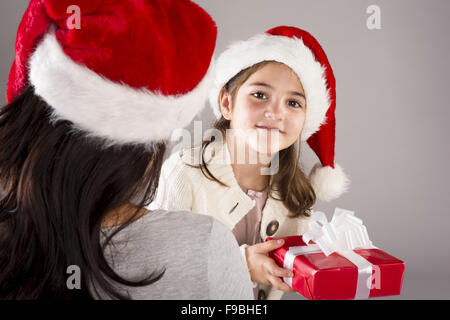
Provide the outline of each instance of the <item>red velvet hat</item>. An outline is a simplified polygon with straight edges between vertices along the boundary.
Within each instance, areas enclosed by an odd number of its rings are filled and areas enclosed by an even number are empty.
[[[301,140],[306,141],[319,158],[320,163],[316,164],[310,174],[310,181],[319,199],[329,201],[338,197],[348,189],[349,181],[340,166],[334,163],[335,147],[335,115],[336,101],[335,80],[333,72],[324,50],[315,38],[306,31],[295,27],[279,26],[244,41],[235,42],[224,51],[217,59],[214,85],[209,98],[210,104],[216,116],[220,118],[219,93],[223,86],[239,72],[257,63],[264,61],[277,61],[290,67],[299,77],[305,92],[307,107],[305,122],[301,135]]]
[[[204,106],[212,79],[211,64],[217,33],[216,25],[210,16],[196,4],[187,0],[31,0],[19,27],[16,42],[16,56],[10,72],[7,93],[8,103],[18,96],[28,84],[33,86],[36,93],[53,108],[52,119],[70,120],[76,128],[92,136],[103,138],[110,144],[139,143],[167,139],[173,130],[187,125]],[[68,22],[74,12],[67,10],[74,5],[80,9],[80,28],[72,28]]]

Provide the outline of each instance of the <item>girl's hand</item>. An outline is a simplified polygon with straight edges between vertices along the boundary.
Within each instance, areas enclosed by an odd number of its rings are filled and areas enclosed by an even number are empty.
[[[280,277],[292,277],[293,275],[292,271],[281,268],[277,265],[273,259],[268,256],[268,253],[280,247],[284,244],[284,240],[273,240],[247,247],[246,252],[247,263],[251,278],[252,281],[264,284],[271,284],[275,289],[287,292],[291,292],[295,291],[280,279]]]

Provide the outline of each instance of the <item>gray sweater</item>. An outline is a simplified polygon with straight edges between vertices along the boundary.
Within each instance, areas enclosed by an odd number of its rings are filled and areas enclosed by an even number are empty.
[[[208,216],[196,214],[184,211],[176,212],[161,210],[156,210],[146,214],[115,235],[112,243],[105,248],[105,256],[112,267],[118,274],[126,279],[135,280],[141,279],[162,267],[166,268],[165,273],[161,279],[155,283],[145,287],[134,287],[116,286],[123,292],[129,294],[132,299],[244,299],[253,300],[252,286],[246,263],[240,252],[239,247],[232,233],[221,223]],[[102,239],[116,228],[102,228]],[[99,292],[100,296],[95,294],[98,298],[107,299],[104,293]]]

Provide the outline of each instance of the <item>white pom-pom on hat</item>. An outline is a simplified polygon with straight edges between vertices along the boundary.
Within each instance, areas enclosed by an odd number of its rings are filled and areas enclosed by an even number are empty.
[[[334,169],[329,166],[323,166],[318,162],[311,171],[309,178],[317,197],[324,201],[330,201],[339,197],[345,192],[348,191],[350,181],[343,171],[342,167],[336,164]]]

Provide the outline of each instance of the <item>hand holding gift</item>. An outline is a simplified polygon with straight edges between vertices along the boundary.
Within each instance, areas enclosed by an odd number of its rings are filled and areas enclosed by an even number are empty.
[[[331,222],[327,221],[325,214],[321,212],[314,212],[309,223],[309,231],[302,236],[283,237],[286,245],[269,253],[279,265],[294,272],[294,278],[284,278],[285,283],[296,290],[308,299],[359,299],[400,294],[404,268],[404,262],[375,247],[370,240],[361,219],[354,216],[353,212],[337,208]]]
[[[275,289],[290,292],[295,291],[280,279],[284,277],[288,278],[293,276],[292,271],[286,269],[280,268],[272,258],[268,256],[268,253],[279,248],[284,245],[284,240],[280,239],[281,240],[274,240],[250,246],[246,248],[246,255],[247,263],[252,282],[257,282],[263,284],[271,284]]]

